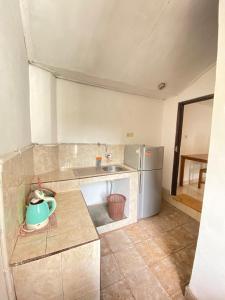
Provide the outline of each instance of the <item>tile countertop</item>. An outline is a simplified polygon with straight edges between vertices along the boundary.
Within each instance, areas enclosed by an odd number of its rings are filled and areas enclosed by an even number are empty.
[[[125,168],[127,169],[122,171],[116,172],[107,172],[103,170],[100,168],[93,167],[66,169],[57,170],[50,172],[37,175],[35,175],[32,181],[33,184],[38,183],[39,181],[43,183],[53,182],[70,180],[86,178],[88,177],[105,176],[114,174],[118,174],[132,172],[136,172],[138,171],[125,165],[119,165]]]
[[[99,239],[96,229],[91,219],[83,197],[80,191],[70,191],[72,192],[60,193],[56,195],[57,206],[56,211],[57,226],[46,231],[27,236],[19,236],[16,243],[10,262],[10,266],[14,266],[19,265],[65,251]]]

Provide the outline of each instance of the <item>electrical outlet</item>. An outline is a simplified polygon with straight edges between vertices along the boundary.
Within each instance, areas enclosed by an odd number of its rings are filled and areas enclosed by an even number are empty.
[[[126,136],[129,138],[133,138],[134,137],[134,133],[132,132],[127,132]]]

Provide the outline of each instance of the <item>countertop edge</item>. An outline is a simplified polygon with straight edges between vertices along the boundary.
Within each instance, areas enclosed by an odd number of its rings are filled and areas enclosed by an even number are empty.
[[[13,263],[9,263],[10,268],[11,267],[15,267],[19,266],[35,261],[49,257],[66,251],[82,246],[96,241],[99,241],[100,239],[99,234],[97,239],[90,240],[86,242],[69,247],[62,249],[49,253],[32,258],[26,259],[19,262]]]

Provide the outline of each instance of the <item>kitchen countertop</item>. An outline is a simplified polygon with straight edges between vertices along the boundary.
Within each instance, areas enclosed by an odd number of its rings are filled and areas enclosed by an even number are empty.
[[[88,177],[103,176],[117,174],[133,172],[137,172],[138,171],[125,165],[119,165],[125,168],[127,169],[122,171],[116,172],[109,172],[105,171],[101,168],[91,167],[65,169],[61,169],[50,172],[37,175],[35,175],[32,181],[34,184],[40,182],[44,183],[62,181],[78,179],[86,178]]]
[[[59,193],[56,195],[57,207],[55,212],[56,216],[57,224],[56,226],[46,230],[46,231],[27,236],[21,236],[19,235],[9,264],[12,266],[20,265],[35,260],[68,250],[99,239],[99,237],[90,216],[81,192],[76,190],[74,191],[63,193]]]

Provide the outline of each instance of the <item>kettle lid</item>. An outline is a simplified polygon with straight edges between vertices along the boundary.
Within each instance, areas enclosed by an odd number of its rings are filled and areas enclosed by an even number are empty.
[[[31,205],[36,205],[41,203],[45,201],[42,199],[33,198],[30,202]]]
[[[34,193],[36,198],[40,199],[44,199],[45,197],[45,195],[43,191],[41,190],[35,190],[35,192]]]

